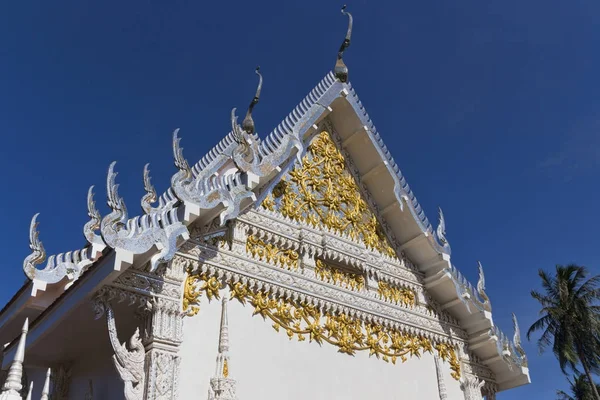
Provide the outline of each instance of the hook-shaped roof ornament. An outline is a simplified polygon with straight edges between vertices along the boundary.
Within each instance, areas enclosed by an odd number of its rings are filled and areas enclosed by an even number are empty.
[[[247,114],[242,122],[242,129],[251,135],[255,133],[255,127],[254,122],[252,118],[252,112],[255,105],[259,102],[262,86],[263,80],[262,76],[260,72],[260,66],[256,66],[255,72],[259,77],[259,81],[256,93],[250,104],[248,108]]]
[[[348,29],[344,40],[339,49],[335,66],[334,71],[335,76],[342,82],[347,82],[348,78],[348,69],[343,60],[343,54],[346,49],[350,46],[353,23],[353,18],[351,14],[346,11],[346,5],[342,6],[341,13],[348,16]]]

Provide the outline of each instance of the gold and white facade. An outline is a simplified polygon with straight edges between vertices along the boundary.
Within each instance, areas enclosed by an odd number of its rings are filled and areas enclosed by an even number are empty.
[[[51,256],[41,269],[46,257],[36,214],[30,229],[31,254],[23,262],[29,280],[0,312],[0,340],[8,343],[3,354],[2,400],[52,395],[53,400],[77,398],[142,400],[235,399],[287,399],[388,398],[468,400],[495,398],[496,393],[530,382],[516,318],[512,341],[494,324],[481,265],[478,286],[472,286],[452,264],[443,213],[434,230],[351,86],[342,56],[350,41],[350,28],[333,72],[328,74],[272,133],[262,139],[256,132],[251,110],[259,101],[262,77],[255,97],[241,126],[232,111],[232,131],[194,165],[185,159],[178,130],[172,135],[176,170],[169,189],[159,197],[151,184],[148,165],[143,174],[142,215],[131,217],[119,192],[115,163],[110,164],[105,189],[110,212],[102,217],[96,207],[92,187],[88,193],[89,222],[83,228],[88,243],[83,249]],[[33,381],[33,394],[27,393]]]

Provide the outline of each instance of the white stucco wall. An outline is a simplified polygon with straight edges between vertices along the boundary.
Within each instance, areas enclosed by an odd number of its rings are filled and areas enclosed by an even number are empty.
[[[299,342],[294,338],[291,342],[283,331],[277,333],[271,326],[271,321],[258,316],[252,316],[253,308],[249,303],[244,307],[235,299],[229,302],[230,364],[230,377],[237,380],[237,392],[239,400],[258,399],[264,400],[275,399],[301,400],[310,399],[397,399],[440,400],[433,356],[427,353],[420,358],[413,357],[403,364],[399,362],[395,365],[368,356],[367,352],[359,352],[354,356],[338,353],[336,347],[326,343],[321,346],[315,343]],[[185,339],[181,349],[180,399],[205,399],[208,391],[209,379],[214,375],[217,350],[221,306],[219,300],[210,302],[203,298],[200,312],[196,317],[186,318],[184,328]],[[451,377],[449,364],[443,364],[448,400],[464,400],[458,382]]]

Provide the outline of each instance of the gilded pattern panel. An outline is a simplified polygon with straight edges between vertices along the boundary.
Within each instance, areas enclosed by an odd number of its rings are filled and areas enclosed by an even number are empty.
[[[398,286],[382,281],[378,281],[378,293],[383,300],[397,304],[403,305],[407,307],[414,307],[416,303],[416,296],[415,292],[411,289]]]
[[[365,286],[365,279],[362,274],[358,273],[347,272],[320,259],[316,259],[315,268],[315,275],[325,282],[337,285],[353,291],[361,291]]]
[[[297,271],[299,264],[299,255],[297,251],[290,249],[283,249],[273,244],[268,243],[252,235],[247,237],[246,246],[246,252],[250,254],[253,257],[258,259],[287,269]]]
[[[346,167],[345,160],[328,133],[324,131],[315,137],[302,160],[302,165],[296,165],[274,188],[272,193],[263,200],[262,207],[272,211],[277,211],[295,221],[306,223],[315,227],[327,228],[339,234],[346,235],[354,240],[361,241],[369,248],[395,258],[396,254],[386,237],[381,226],[363,198],[355,180]]]

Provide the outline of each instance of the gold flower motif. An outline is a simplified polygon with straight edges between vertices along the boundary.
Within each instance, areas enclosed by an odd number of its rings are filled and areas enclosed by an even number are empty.
[[[272,244],[266,243],[255,236],[252,235],[247,237],[246,248],[246,252],[250,254],[254,257],[260,260],[280,266],[289,270],[297,270],[299,262],[299,255],[295,250],[289,249],[282,249]]]
[[[357,183],[346,167],[345,160],[327,132],[323,132],[315,137],[303,159],[303,164],[294,168],[273,188],[272,195],[267,196],[262,204],[263,208],[273,211],[278,210],[281,214],[299,222],[303,222],[315,227],[326,227],[338,233],[344,233],[354,240],[360,240],[369,248],[395,258],[396,256],[375,216],[369,209],[361,194]]]

